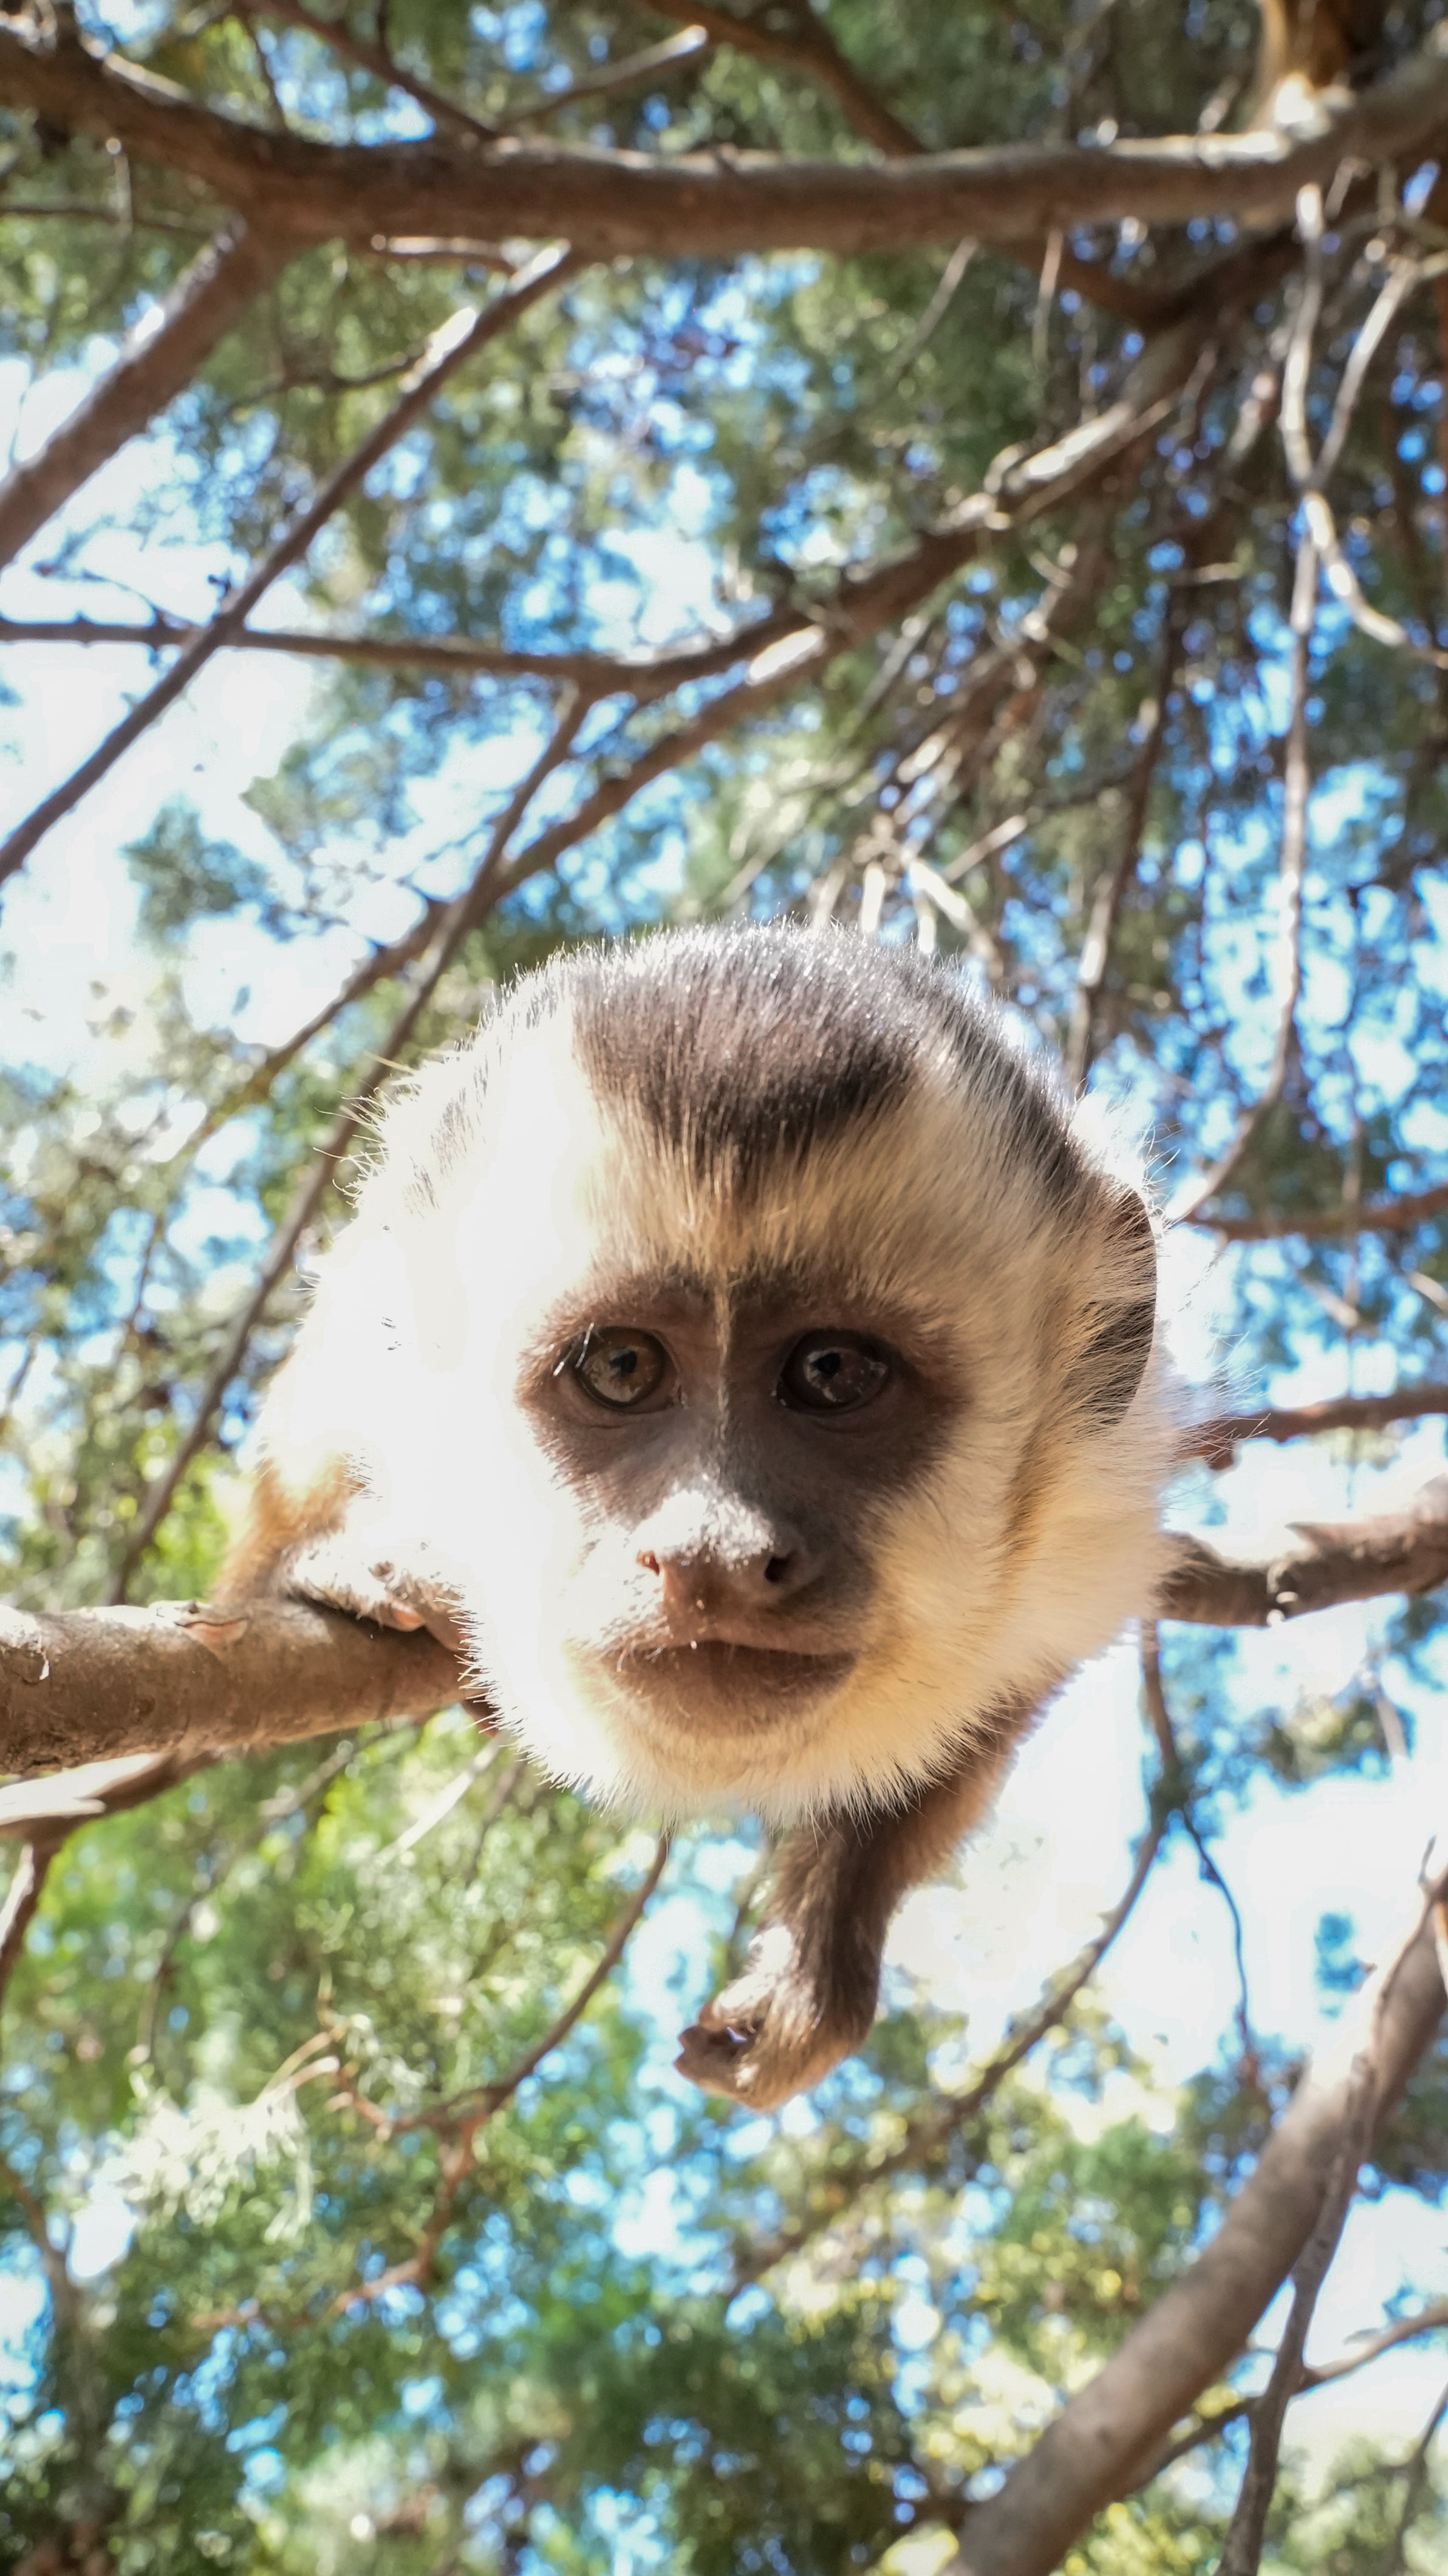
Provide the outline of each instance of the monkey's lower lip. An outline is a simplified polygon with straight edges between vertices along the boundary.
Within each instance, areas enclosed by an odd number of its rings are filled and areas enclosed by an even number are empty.
[[[758,1713],[772,1705],[819,1697],[839,1686],[852,1668],[856,1657],[848,1653],[824,1654],[703,1638],[690,1643],[627,1651],[617,1667],[631,1689],[643,1696],[665,1699],[685,1709],[725,1708],[742,1713],[752,1707]]]

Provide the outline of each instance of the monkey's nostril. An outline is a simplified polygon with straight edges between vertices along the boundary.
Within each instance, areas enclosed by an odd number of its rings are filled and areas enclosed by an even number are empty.
[[[775,1555],[769,1558],[764,1567],[764,1580],[770,1584],[778,1584],[784,1579],[789,1567],[790,1561],[788,1557]]]

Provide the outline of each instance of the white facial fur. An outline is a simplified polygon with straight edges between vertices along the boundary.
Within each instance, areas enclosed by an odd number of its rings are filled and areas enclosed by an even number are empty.
[[[941,1769],[971,1730],[990,1730],[992,1706],[1042,1696],[1148,1603],[1158,1555],[1154,1510],[1171,1440],[1162,1369],[1153,1360],[1121,1419],[1105,1424],[1073,1417],[1066,1396],[1100,1282],[1120,1259],[1101,1222],[1068,1226],[1012,1152],[986,1097],[971,1101],[943,1055],[900,1104],[859,1133],[848,1127],[740,1212],[616,1105],[593,1097],[562,1015],[524,1037],[492,1072],[465,1146],[436,1182],[432,1209],[403,1211],[402,1192],[444,1103],[459,1090],[459,1058],[432,1065],[387,1118],[382,1154],[306,1333],[313,1437],[346,1449],[401,1549],[422,1538],[458,1592],[480,1679],[516,1735],[548,1770],[602,1798],[675,1814],[736,1802],[780,1821],[847,1803],[881,1804]],[[516,1398],[543,1317],[568,1302],[608,1306],[610,1280],[694,1266],[726,1288],[745,1261],[839,1271],[845,1246],[871,1296],[947,1345],[965,1397],[948,1439],[916,1483],[882,1501],[874,1518],[875,1583],[861,1653],[841,1688],[766,1725],[662,1726],[595,1649],[617,1626],[616,1582],[629,1535],[601,1526]],[[357,1371],[372,1390],[370,1435],[338,1439],[338,1425],[356,1414]]]

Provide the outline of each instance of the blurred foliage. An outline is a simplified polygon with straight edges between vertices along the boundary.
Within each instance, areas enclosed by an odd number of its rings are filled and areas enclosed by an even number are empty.
[[[868,2052],[778,2123],[731,2118],[667,2074],[667,2032],[701,1993],[758,1867],[749,1844],[682,1843],[623,1972],[498,2110],[467,2123],[568,2006],[648,1863],[647,1841],[485,1756],[458,1714],[212,1768],[64,1845],[7,2000],[0,2101],[9,2430],[0,2566],[90,2576],[474,2576],[647,2570],[825,2576],[878,2560],[915,2576],[1182,2266],[1249,2165],[1294,2073],[1267,2044],[1173,2092],[1089,2000],[969,2121],[933,2119],[970,2033],[900,1971]],[[1100,889],[1127,858],[1094,1029],[1096,1088],[1158,1134],[1170,1185],[1222,1150],[1269,1062],[1294,510],[1275,414],[1300,271],[1288,260],[1218,336],[1183,408],[1084,500],[988,545],[899,629],[835,655],[821,681],[714,739],[497,904],[431,994],[410,1053],[465,1027],[491,984],[569,940],[686,918],[825,908],[853,922],[881,865],[884,936],[932,936],[1060,1044]],[[135,941],[99,961],[68,1053],[31,1025],[24,953],[5,961],[0,1201],[0,1552],[7,1595],[54,1608],[110,1596],[148,1491],[192,1426],[266,1242],[342,1101],[386,1059],[411,969],[340,997],[369,955],[466,882],[561,700],[547,679],[427,673],[296,661],[294,725],[231,839],[176,780],[124,859]],[[1043,448],[1113,401],[1136,344],[1130,321],[1000,254],[684,261],[659,255],[590,269],[461,375],[317,542],[274,622],[540,651],[667,649],[832,591],[976,493],[1002,450]],[[1223,1202],[1237,1216],[1318,1214],[1430,1184],[1445,1166],[1448,680],[1362,632],[1323,594],[1307,701],[1314,793],[1301,1004],[1288,1076]],[[68,613],[135,615],[135,592],[199,618],[395,400],[400,374],[491,267],[325,246],[295,258],[153,431],[125,533],[77,505],[30,557]],[[1240,123],[1257,35],[1252,0],[831,0],[819,13],[854,68],[927,147]],[[176,282],[221,215],[198,182],[0,112],[1,350],[36,370],[95,367]],[[1220,1268],[1234,1394],[1255,1402],[1275,1369],[1448,1376],[1448,1225],[1247,1245]],[[1167,1685],[1202,1830],[1269,1779],[1295,1795],[1385,1767],[1384,1674],[1409,1697],[1441,1677],[1442,1607],[1425,1599],[1385,1618],[1372,1671],[1252,1702],[1235,1642],[1168,1639]],[[1374,607],[1446,651],[1444,301],[1430,278],[1405,297],[1369,366],[1331,490],[1347,556]],[[417,104],[265,7],[86,0],[83,25],[224,113],[373,145],[425,131]],[[644,7],[393,0],[382,21],[399,65],[498,124],[676,28]],[[713,44],[651,79],[555,107],[541,131],[579,146],[864,155],[827,93],[745,50]],[[1320,2576],[1427,2576],[1448,2546],[1442,2472],[1367,2450],[1281,2484],[1265,2565]],[[1243,2453],[1241,2423],[1105,2515],[1064,2563],[1071,2576],[1196,2576],[1214,2564]],[[289,1279],[269,1303],[130,1596],[203,1595],[219,1560],[240,1443],[299,1305]],[[1375,195],[1333,219],[1307,407],[1319,440],[1389,262],[1442,246],[1442,204],[1386,215]],[[525,840],[714,700],[711,679],[666,698],[600,697],[534,809]],[[1134,294],[1210,270],[1232,227],[1083,232],[1066,246]],[[1448,2060],[1418,2069],[1371,2181],[1440,2204],[1448,2174]],[[258,1041],[251,1003],[272,976],[322,1022],[302,1047]],[[1355,1980],[1354,1926],[1327,1915],[1319,1947],[1328,1992]],[[1384,14],[1393,58],[1442,15],[1428,0]],[[937,871],[953,901],[917,909],[904,858]],[[1349,1438],[1336,1457],[1366,1474],[1393,1443]],[[1197,1472],[1181,1513],[1206,1526],[1217,1504]]]

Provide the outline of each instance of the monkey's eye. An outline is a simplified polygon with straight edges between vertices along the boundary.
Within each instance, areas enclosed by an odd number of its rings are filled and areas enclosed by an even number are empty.
[[[780,1377],[778,1391],[781,1400],[791,1408],[829,1415],[861,1407],[879,1395],[892,1374],[888,1358],[872,1342],[851,1334],[820,1332],[803,1337],[789,1354]]]
[[[622,1326],[591,1332],[571,1363],[573,1375],[586,1393],[597,1403],[619,1410],[630,1408],[657,1391],[663,1382],[670,1363],[663,1345],[651,1335]]]

